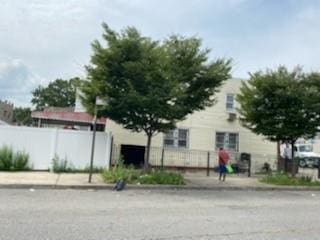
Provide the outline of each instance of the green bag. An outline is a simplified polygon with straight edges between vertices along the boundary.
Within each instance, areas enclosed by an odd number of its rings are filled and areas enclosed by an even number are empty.
[[[233,169],[231,165],[232,164],[226,164],[226,167],[225,165],[227,172],[228,173],[233,173]]]

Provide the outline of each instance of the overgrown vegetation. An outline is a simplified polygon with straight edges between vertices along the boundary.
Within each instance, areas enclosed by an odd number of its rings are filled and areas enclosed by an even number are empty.
[[[29,154],[23,151],[19,151],[15,152],[13,151],[12,147],[6,146],[2,146],[4,147],[0,147],[0,170],[3,171],[17,171],[30,170],[31,168],[29,165]]]
[[[91,167],[87,166],[86,167],[81,169],[79,168],[74,167],[70,162],[68,162],[67,158],[61,159],[57,154],[52,161],[52,171],[56,173],[89,173]],[[102,173],[104,169],[100,167],[96,167],[94,166],[92,170],[93,173]]]
[[[67,158],[62,159],[57,155],[56,154],[52,161],[52,168],[53,172],[57,173],[68,172],[72,171],[73,167],[70,163],[69,165]]]
[[[146,172],[141,169],[136,169],[132,166],[125,166],[120,162],[108,170],[105,170],[102,174],[104,181],[108,183],[115,183],[120,180],[124,180],[126,183],[137,184],[157,184],[178,185],[184,185],[185,183],[183,176],[179,173],[162,170],[151,170]]]
[[[260,180],[261,182],[271,184],[280,185],[284,185],[303,186],[320,186],[320,181],[312,181],[312,178],[308,176],[296,177],[289,176],[288,174],[280,172],[278,172],[276,173],[267,175]]]

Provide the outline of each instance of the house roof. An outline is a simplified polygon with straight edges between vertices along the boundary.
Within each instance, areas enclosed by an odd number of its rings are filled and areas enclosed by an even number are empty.
[[[93,120],[93,116],[85,112],[67,112],[55,111],[47,112],[37,111],[33,111],[31,117],[37,119],[42,119],[60,121],[79,123],[92,124]],[[98,118],[97,120],[97,124],[105,125],[106,123],[106,118]]]

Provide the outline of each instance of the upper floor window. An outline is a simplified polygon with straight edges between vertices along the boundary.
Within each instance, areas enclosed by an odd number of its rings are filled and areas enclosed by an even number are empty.
[[[227,93],[226,98],[226,111],[229,112],[234,112],[235,110],[235,94],[229,93]]]
[[[164,147],[170,147],[183,148],[187,148],[189,144],[189,130],[187,129],[176,129],[168,131],[165,135],[164,133]]]

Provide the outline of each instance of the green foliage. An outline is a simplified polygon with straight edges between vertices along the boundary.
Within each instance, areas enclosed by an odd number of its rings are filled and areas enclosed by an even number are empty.
[[[32,124],[31,111],[31,109],[26,107],[27,108],[19,107],[15,107],[13,111],[13,122],[17,124],[18,125],[25,125],[27,126]]]
[[[260,181],[264,183],[279,185],[285,185],[304,186],[320,186],[320,182],[319,181],[315,181],[313,182],[311,177],[307,176],[297,177],[292,177],[284,173],[278,172],[274,174],[270,174],[262,178]]]
[[[4,146],[0,148],[0,170],[11,170],[13,165],[13,152],[12,148],[11,148],[7,146]]]
[[[139,177],[139,183],[144,184],[157,184],[176,185],[184,185],[185,183],[184,179],[182,175],[178,173],[161,170],[162,171],[152,171]]]
[[[4,146],[0,148],[0,170],[7,171],[19,171],[28,170],[30,169],[29,164],[29,156],[26,152],[22,151],[19,151],[15,153],[12,148],[7,146]]]
[[[70,163],[69,165],[67,158],[63,159],[62,159],[57,155],[56,154],[52,161],[52,168],[53,172],[58,173],[62,173],[71,172],[73,171],[73,167]]]
[[[320,89],[319,85],[320,80],[320,76],[315,74],[303,74],[300,69],[296,69],[290,73],[285,67],[280,67],[275,71],[268,70],[266,73],[258,72],[250,75],[250,79],[247,83],[243,82],[240,92],[237,99],[241,106],[239,110],[242,124],[254,132],[265,136],[272,141],[286,141],[291,143],[295,141],[300,137],[311,138],[316,134],[320,119]]]
[[[177,185],[181,185],[185,184],[183,176],[181,174],[162,170],[152,170],[146,173],[140,169],[136,169],[132,166],[127,166],[127,167],[122,164],[117,164],[110,169],[103,171],[102,176],[105,181],[109,183],[115,183],[119,180],[123,180],[127,183],[140,184],[160,184]]]
[[[86,67],[88,81],[84,81],[81,88],[83,94],[82,101],[88,112],[94,113],[96,95],[106,99],[107,105],[99,109],[99,114],[107,117],[122,125],[126,128],[136,132],[144,131],[148,138],[147,151],[149,148],[152,136],[158,132],[165,132],[175,127],[177,121],[183,120],[187,115],[211,105],[215,102],[214,94],[218,91],[223,82],[230,77],[231,61],[222,58],[208,63],[208,49],[201,50],[201,40],[195,37],[187,38],[174,35],[162,41],[155,41],[142,35],[134,28],[130,27],[125,29],[120,33],[114,31],[105,24],[103,38],[106,42],[105,46],[95,40],[92,45],[93,53],[91,60],[91,64]]]
[[[108,170],[105,170],[102,174],[103,179],[107,182],[110,183],[115,183],[119,180],[123,180],[128,183],[133,183],[137,182],[138,179],[142,172],[140,169],[136,169],[133,167],[132,166],[126,167],[122,165],[116,165],[114,166]]]
[[[39,86],[32,92],[33,96],[31,103],[35,106],[36,110],[41,111],[47,107],[71,107],[75,105],[76,92],[76,88],[79,83],[80,79],[78,78],[73,78],[69,80],[57,79],[49,84],[47,87]]]
[[[13,156],[13,169],[16,170],[27,170],[29,169],[28,165],[29,159],[29,154],[23,151],[17,151]]]
[[[62,159],[57,155],[56,154],[54,158],[52,161],[52,171],[56,173],[89,173],[90,169],[89,165],[84,168],[75,168],[72,164],[68,162],[67,158]],[[104,168],[93,166],[92,171],[94,173],[102,173],[104,169]]]

